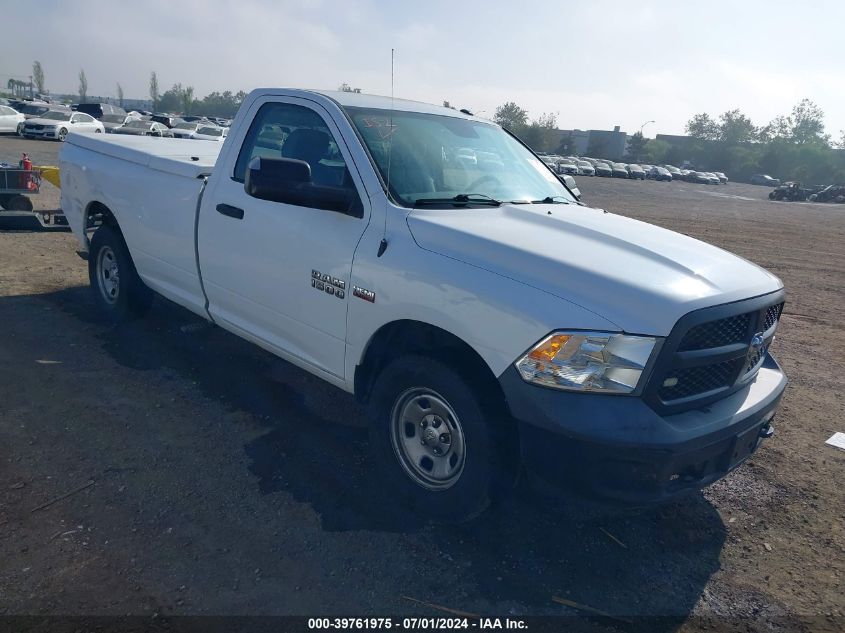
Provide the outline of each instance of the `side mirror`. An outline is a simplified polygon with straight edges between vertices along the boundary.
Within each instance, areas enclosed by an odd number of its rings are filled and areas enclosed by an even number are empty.
[[[581,193],[577,186],[576,182],[572,176],[567,174],[562,176],[561,179],[565,185],[574,196],[579,202],[581,198]]]
[[[256,198],[298,206],[323,209],[361,217],[363,211],[355,191],[344,187],[324,186],[312,184],[311,167],[307,162],[295,159],[256,157],[249,163],[245,177],[244,187],[247,194]]]

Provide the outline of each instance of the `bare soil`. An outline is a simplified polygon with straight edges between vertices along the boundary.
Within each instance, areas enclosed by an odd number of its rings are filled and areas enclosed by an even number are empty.
[[[33,230],[0,231],[0,615],[258,615],[445,614],[414,600],[481,615],[569,615],[566,624],[613,628],[621,623],[552,601],[554,596],[619,617],[656,616],[647,630],[842,630],[845,622],[845,453],[823,444],[833,432],[845,429],[845,206],[768,202],[766,188],[734,184],[720,186],[578,178],[586,202],[715,243],[765,267],[784,279],[789,296],[773,352],[792,380],[775,423],[777,433],[743,467],[698,495],[672,505],[636,513],[599,513],[576,502],[544,497],[522,485],[508,500],[470,524],[455,528],[418,526],[393,507],[369,465],[362,415],[351,397],[161,299],[144,321],[115,327],[98,319],[87,286],[87,268],[70,233]],[[58,143],[26,141],[0,137],[0,160],[15,161],[27,150],[38,164],[55,164]],[[40,210],[58,207],[58,192],[48,184],[34,201]]]

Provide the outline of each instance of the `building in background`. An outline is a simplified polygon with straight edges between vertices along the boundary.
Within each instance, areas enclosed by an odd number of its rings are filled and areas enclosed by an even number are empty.
[[[614,160],[619,160],[625,155],[628,135],[620,130],[620,126],[615,126],[613,130],[558,130],[561,142],[571,136],[574,153],[581,156],[588,156],[596,158],[604,158]]]

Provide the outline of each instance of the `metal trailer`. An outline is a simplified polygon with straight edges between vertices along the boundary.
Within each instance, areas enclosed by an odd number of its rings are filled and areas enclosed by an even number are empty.
[[[41,226],[50,227],[59,225],[64,226],[68,225],[62,211],[35,211],[31,200],[28,196],[40,193],[42,177],[39,169],[28,169],[0,167],[0,217],[27,215],[36,217]]]

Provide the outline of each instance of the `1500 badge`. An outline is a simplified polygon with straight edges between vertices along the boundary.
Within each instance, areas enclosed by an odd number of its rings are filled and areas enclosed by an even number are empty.
[[[345,281],[320,272],[316,270],[312,270],[311,279],[311,287],[341,299],[345,299],[345,290],[346,286]]]

